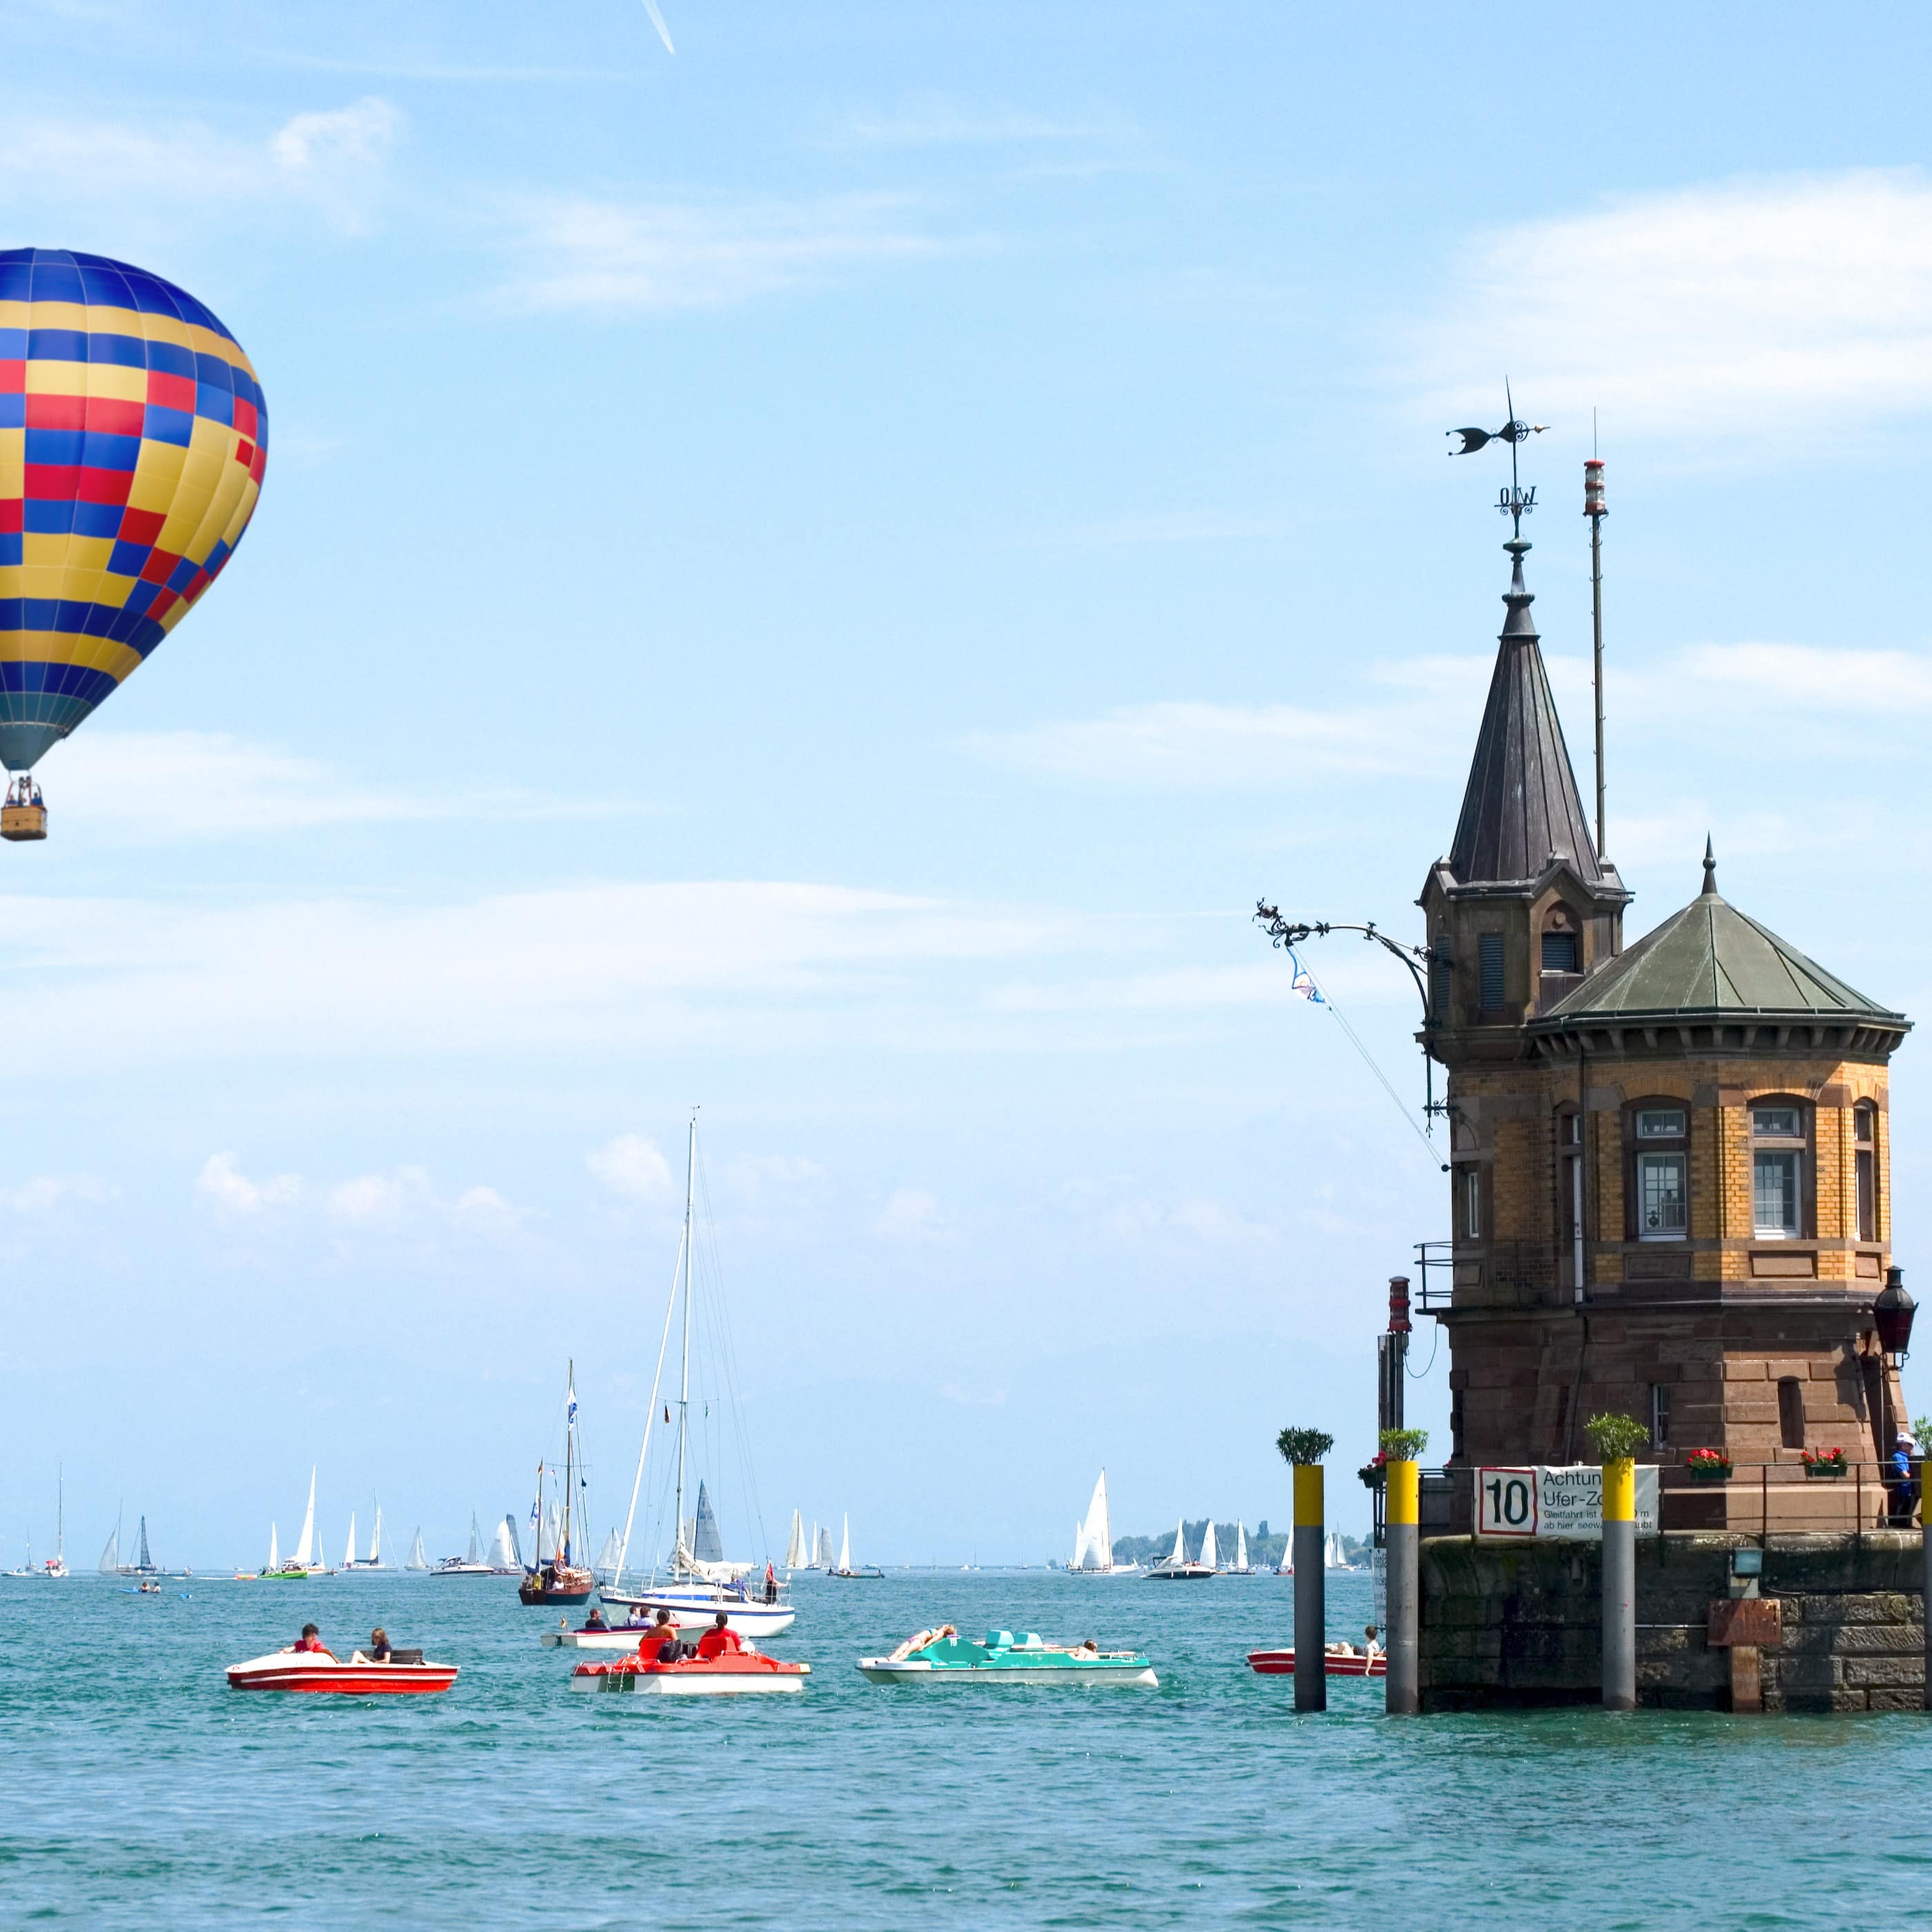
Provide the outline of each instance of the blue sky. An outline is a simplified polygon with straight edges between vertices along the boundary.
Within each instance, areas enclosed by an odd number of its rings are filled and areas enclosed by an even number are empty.
[[[601,1526],[628,1490],[676,1239],[683,1120],[701,1101],[709,1198],[765,1531],[851,1511],[856,1556],[989,1560],[1060,1553],[1103,1462],[1124,1531],[1198,1514],[1286,1515],[1274,1431],[1305,1420],[1336,1434],[1340,1520],[1365,1515],[1347,1471],[1369,1448],[1384,1282],[1443,1222],[1442,1184],[1394,1106],[1244,918],[1254,899],[1408,932],[1425,868],[1449,840],[1501,612],[1500,460],[1443,460],[1450,424],[1500,422],[1503,374],[1536,421],[1535,610],[1587,788],[1588,553],[1579,491],[1594,409],[1608,469],[1611,852],[1636,891],[1632,938],[1694,894],[1707,827],[1732,899],[1888,1004],[1924,1011],[1923,442],[1932,392],[1932,185],[1923,170],[1924,16],[1742,7],[1470,23],[1421,9],[663,4],[674,56],[633,0],[294,10],[17,0],[0,23],[0,235],[134,260],[206,301],[249,350],[274,422],[262,503],[235,564],[140,674],[42,766],[55,836],[3,854],[15,1154],[0,1199],[0,1557],[46,1544],[64,1462],[73,1553],[90,1558],[123,1498],[174,1560],[254,1560],[317,1464],[330,1541],[371,1496],[438,1552],[524,1498],[575,1358]],[[1392,963],[1340,938],[1310,957],[1407,1100],[1420,1099],[1408,985]],[[1899,1257],[1910,1265],[1925,1173],[1924,1090],[1909,1043],[1898,1070]],[[742,1479],[720,1480],[728,1541],[761,1554]],[[1442,1357],[1415,1400],[1440,1426]]]

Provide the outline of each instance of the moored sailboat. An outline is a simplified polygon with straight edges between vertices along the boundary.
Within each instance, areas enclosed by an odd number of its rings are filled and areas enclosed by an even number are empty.
[[[551,1542],[549,1559],[545,1561],[540,1538],[535,1564],[526,1569],[518,1592],[519,1600],[526,1606],[581,1604],[587,1600],[596,1583],[592,1570],[574,1562],[573,1538],[578,1497],[577,1411],[573,1360],[570,1365],[566,1402],[564,1486],[561,1511]],[[548,1466],[539,1462],[534,1520],[540,1526],[544,1520],[544,1480]]]
[[[661,1336],[660,1348],[624,1537],[613,1580],[600,1589],[604,1603],[638,1612],[668,1611],[680,1627],[712,1624],[722,1612],[729,1629],[741,1637],[767,1637],[790,1628],[796,1610],[783,1595],[769,1562],[761,1590],[749,1585],[754,1564],[727,1558],[705,1480],[699,1476],[694,1515],[688,1524],[684,1513],[690,1472],[691,1347],[696,1252],[694,1217],[698,1121],[694,1111],[688,1132],[686,1200],[682,1229]],[[632,1594],[623,1592],[622,1581],[674,1316],[682,1297],[682,1354],[677,1409],[676,1457],[671,1518],[674,1540],[668,1580],[659,1584],[654,1575]]]

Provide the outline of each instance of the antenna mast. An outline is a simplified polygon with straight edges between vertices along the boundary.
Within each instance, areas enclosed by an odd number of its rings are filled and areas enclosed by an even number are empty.
[[[1595,454],[1593,434],[1593,455],[1585,462],[1585,514],[1590,521],[1593,630],[1593,684],[1594,703],[1595,827],[1598,855],[1600,862],[1606,857],[1604,722],[1600,550],[1602,520],[1607,513],[1603,462]]]

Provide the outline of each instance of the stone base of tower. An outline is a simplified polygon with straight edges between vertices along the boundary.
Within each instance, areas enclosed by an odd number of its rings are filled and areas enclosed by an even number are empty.
[[[1568,1541],[1494,1544],[1441,1535],[1423,1541],[1420,1570],[1420,1694],[1425,1712],[1597,1704],[1601,1696],[1600,1546]],[[1777,1604],[1781,1641],[1756,1653],[1763,1706],[1767,1712],[1921,1710],[1924,1694],[1924,1552],[1919,1532],[1772,1535],[1764,1541],[1760,1593]],[[1653,1708],[1732,1708],[1732,1654],[1708,1641],[1712,1606],[1730,1601],[1732,1552],[1760,1547],[1758,1538],[1723,1532],[1669,1532],[1638,1540],[1637,1615],[1639,1701]]]

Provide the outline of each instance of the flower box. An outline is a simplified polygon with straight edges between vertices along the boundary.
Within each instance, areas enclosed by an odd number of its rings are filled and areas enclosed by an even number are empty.
[[[1696,1451],[1686,1458],[1684,1466],[1689,1478],[1694,1482],[1712,1483],[1729,1480],[1733,1474],[1733,1467],[1728,1457],[1714,1451]]]
[[[1802,1457],[1808,1479],[1842,1480],[1848,1472],[1845,1452],[1840,1447],[1819,1451],[1805,1450]]]
[[[1358,1472],[1359,1478],[1365,1487],[1372,1491],[1384,1490],[1386,1482],[1386,1466],[1384,1460],[1379,1457],[1376,1460],[1362,1468]]]

